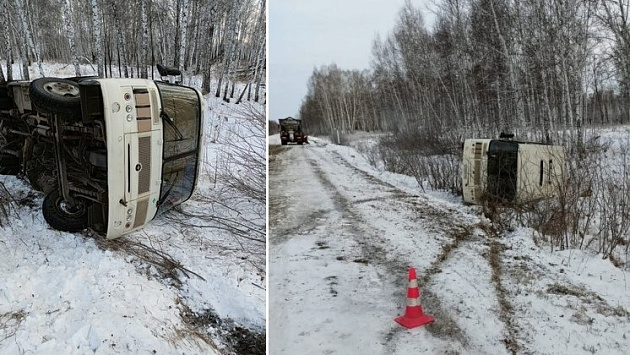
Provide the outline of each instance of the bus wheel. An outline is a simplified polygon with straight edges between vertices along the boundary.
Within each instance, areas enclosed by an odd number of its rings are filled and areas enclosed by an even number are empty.
[[[32,104],[38,111],[55,114],[62,115],[63,120],[68,122],[81,120],[81,105],[79,87],[77,83],[71,80],[48,77],[34,80],[29,86],[29,93]]]
[[[77,204],[74,206],[69,206],[56,188],[48,194],[44,199],[42,209],[44,217],[48,224],[55,229],[70,232],[79,232],[87,227],[87,206],[84,200],[77,199]]]

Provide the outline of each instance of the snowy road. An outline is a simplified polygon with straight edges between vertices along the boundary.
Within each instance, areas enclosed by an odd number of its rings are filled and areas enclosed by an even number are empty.
[[[620,271],[605,265],[596,257],[558,252],[552,254],[535,246],[528,230],[519,230],[497,238],[475,209],[428,194],[422,194],[406,180],[374,171],[354,150],[314,139],[312,144],[304,146],[271,146],[269,176],[269,349],[271,354],[430,353],[586,353],[599,350],[620,354],[628,345],[626,338],[629,302],[623,285],[619,286]],[[406,331],[392,320],[404,311],[407,269],[410,265],[417,268],[425,312],[437,318],[435,324]],[[597,295],[585,278],[599,276],[610,289]]]

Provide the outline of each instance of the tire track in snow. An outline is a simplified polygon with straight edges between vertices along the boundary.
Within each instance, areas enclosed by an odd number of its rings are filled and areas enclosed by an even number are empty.
[[[507,298],[507,292],[503,285],[504,281],[503,271],[504,267],[502,261],[502,252],[505,247],[499,240],[499,235],[503,233],[496,229],[494,226],[480,223],[479,225],[490,239],[490,250],[486,257],[491,268],[492,272],[492,283],[495,288],[498,299],[500,309],[499,314],[500,319],[505,325],[507,334],[503,341],[507,351],[516,355],[519,351],[519,346],[518,341],[519,335],[515,322],[514,308]]]
[[[330,211],[320,209],[315,211],[303,218],[289,221],[281,212],[287,210],[291,203],[286,196],[280,194],[278,189],[270,188],[269,199],[269,229],[274,232],[267,237],[270,244],[277,245],[286,242],[295,231],[299,229],[303,233],[307,233],[317,227],[320,218]],[[293,147],[281,146],[276,145],[269,149],[270,153],[268,172],[268,178],[271,182],[273,176],[275,181],[282,176],[283,172],[282,166],[288,165],[284,161],[289,159],[288,155]]]
[[[451,316],[448,311],[443,308],[439,299],[431,290],[429,286],[433,275],[441,272],[441,266],[448,258],[451,253],[460,246],[460,242],[469,238],[472,233],[471,226],[460,225],[454,224],[454,219],[447,212],[439,210],[428,204],[426,199],[406,193],[396,187],[352,166],[338,155],[334,155],[333,160],[358,173],[369,182],[390,189],[392,194],[385,197],[406,204],[411,203],[421,214],[430,216],[438,219],[439,228],[447,232],[453,241],[443,246],[443,250],[436,261],[426,270],[422,270],[419,277],[423,286],[423,294],[422,299],[423,305],[441,320],[426,327],[429,332],[436,337],[449,340],[455,340],[464,346],[468,344],[467,337]],[[369,260],[385,267],[389,275],[395,275],[392,284],[397,285],[405,284],[409,262],[405,260],[389,258],[384,248],[378,245],[386,243],[381,237],[364,228],[362,235],[369,235],[369,244],[361,240],[357,240],[365,257]],[[340,209],[346,212],[360,225],[367,225],[366,221],[354,207],[358,203],[373,199],[360,200],[353,203],[346,199],[343,195],[320,168],[318,159],[311,159],[310,161],[321,183],[329,189]],[[394,323],[389,331],[384,335],[383,339],[389,352],[395,351],[398,336],[405,330]],[[403,299],[405,295],[405,290],[401,288],[393,294],[396,299]],[[401,202],[400,197],[407,197]],[[424,204],[415,200],[421,199]],[[319,159],[325,159],[320,154]],[[432,220],[425,219],[425,223]]]
[[[443,266],[452,254],[463,245],[476,241],[471,238],[475,230],[481,230],[490,240],[490,253],[485,256],[492,270],[492,284],[499,303],[500,310],[498,316],[505,326],[506,336],[503,341],[507,351],[514,354],[518,352],[518,344],[519,334],[514,321],[514,312],[502,285],[501,250],[503,245],[498,239],[497,232],[480,222],[472,222],[470,216],[456,210],[432,205],[426,197],[409,194],[393,185],[380,179],[353,165],[337,152],[327,151],[334,162],[344,166],[371,183],[390,189],[392,194],[381,198],[369,198],[353,202],[357,204],[384,199],[393,199],[404,205],[411,205],[413,210],[423,219],[423,224],[430,223],[439,231],[450,237],[451,242],[443,245],[441,252],[428,268],[420,272],[419,280],[423,288],[422,303],[425,309],[430,309],[432,314],[440,321],[427,326],[427,330],[436,337],[444,339],[456,339],[465,347],[468,343],[467,336],[451,316],[442,306],[438,296],[431,289],[431,282],[434,276],[442,272]],[[385,340],[390,351],[395,352],[398,337],[402,334],[403,328],[394,325],[385,336]],[[336,198],[345,201],[344,197],[335,188],[329,180],[327,184],[334,193]],[[323,173],[319,175],[322,180],[327,180]],[[401,278],[397,278],[396,283],[401,285]],[[317,160],[311,159],[312,164],[317,164]],[[320,159],[326,159],[318,153]],[[318,145],[318,148],[326,147]],[[361,218],[355,213],[355,217]],[[401,269],[400,265],[395,269]]]
[[[568,310],[574,313],[575,323],[592,322],[593,318],[583,315],[589,312],[598,313],[609,317],[628,318],[628,313],[623,307],[615,306],[598,296],[597,291],[591,291],[579,283],[571,282],[566,278],[548,274],[550,270],[544,263],[524,265],[532,270],[523,270],[523,263],[516,252],[512,252],[509,240],[504,231],[500,230],[500,223],[494,226],[499,230],[492,230],[493,226],[485,222],[479,223],[463,223],[462,225],[480,229],[488,237],[482,241],[488,248],[487,252],[479,253],[487,262],[490,267],[491,290],[496,296],[497,307],[493,307],[503,325],[500,340],[508,353],[532,353],[532,342],[536,341],[535,331],[536,325],[526,321],[527,317],[523,317],[523,312],[529,315],[531,311],[528,307],[527,300],[518,299],[520,292],[539,293],[543,299],[561,299],[567,295],[578,299],[579,303],[569,306]],[[352,161],[334,151],[326,150],[328,159],[341,164],[369,180],[379,179],[352,165]],[[551,286],[540,282],[533,287],[519,283],[524,271],[529,278],[541,273],[552,280]],[[436,260],[419,279],[428,281],[441,269],[452,253],[447,251],[445,260]],[[462,220],[464,213],[450,211],[446,223]],[[354,201],[354,205],[386,200],[387,196]],[[431,291],[428,286],[421,302],[428,309],[433,311],[427,291]],[[409,204],[423,199],[406,198],[402,195],[398,195],[399,202]],[[395,345],[401,330],[394,329],[388,340]],[[438,203],[436,207],[431,205],[428,209],[449,211]],[[470,238],[461,245],[479,242],[474,238]],[[426,211],[426,206],[419,205],[417,210],[424,210],[428,215],[432,211]],[[453,247],[453,251],[462,249],[461,246]],[[514,284],[520,284],[518,289],[514,289]],[[389,186],[384,181],[380,186]],[[555,307],[559,307],[548,300]]]

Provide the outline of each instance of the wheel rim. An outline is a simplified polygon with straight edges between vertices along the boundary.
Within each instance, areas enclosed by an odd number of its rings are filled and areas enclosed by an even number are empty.
[[[79,91],[78,86],[63,82],[52,81],[45,84],[44,87],[47,92],[54,95],[66,97],[79,97]]]
[[[73,207],[69,206],[65,200],[61,197],[59,197],[56,202],[56,206],[58,211],[63,215],[73,218],[81,217],[85,212],[85,207],[83,203],[79,202]]]

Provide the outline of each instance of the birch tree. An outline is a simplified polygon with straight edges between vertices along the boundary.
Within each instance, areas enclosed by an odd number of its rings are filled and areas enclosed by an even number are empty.
[[[183,73],[186,67],[185,62],[185,56],[187,41],[188,20],[189,2],[188,0],[182,0],[180,20],[181,36],[180,34],[179,49],[179,55],[178,66],[181,72]]]
[[[212,51],[213,42],[215,34],[215,25],[217,9],[217,1],[213,0],[209,4],[208,8],[203,12],[202,31],[205,37],[202,53],[202,60],[204,69],[202,83],[202,92],[206,93],[210,92],[212,65],[211,55]]]
[[[98,0],[91,0],[92,21],[93,37],[93,51],[97,64],[97,72],[99,77],[105,77],[104,62],[104,45],[102,40],[102,36],[101,13],[100,8]]]
[[[227,95],[229,82],[228,77],[230,66],[235,59],[236,49],[236,43],[238,35],[238,22],[239,0],[232,0],[232,2],[228,24],[229,28],[227,33],[228,37],[228,49],[224,55],[223,68],[223,72],[219,79],[217,87],[216,97],[219,97],[222,83],[225,79],[225,84],[223,100],[227,102]]]
[[[613,45],[610,51],[610,56],[617,70],[617,76],[622,95],[626,98],[627,102],[630,102],[630,3],[626,0],[600,0],[601,6],[597,14],[597,18],[610,35],[613,41]],[[630,122],[630,107],[626,104],[626,111],[625,115]]]
[[[72,19],[72,11],[71,7],[70,0],[63,0],[63,13],[64,23],[66,28],[68,32],[68,37],[70,54],[72,59],[72,63],[75,69],[75,74],[77,77],[82,75],[81,74],[79,63],[79,59],[77,53],[77,49],[75,43],[75,30],[74,25]]]
[[[140,68],[140,74],[139,74],[141,78],[148,78],[147,66],[148,66],[147,60],[148,56],[149,40],[149,31],[147,11],[146,0],[140,0],[141,6],[141,22],[140,26],[141,34],[141,53],[139,62]]]
[[[28,51],[30,51],[30,53],[34,54],[39,71],[40,76],[43,77],[45,76],[40,56],[39,51],[35,43],[26,15],[26,10],[24,0],[15,0],[16,10],[17,11],[21,26],[21,28],[25,36],[25,40],[27,41]],[[26,77],[29,77],[28,72],[24,73]],[[26,58],[27,56],[25,52],[23,58]],[[25,47],[24,51],[26,52],[27,50]]]
[[[124,78],[129,78],[129,74],[127,65],[127,61],[125,43],[123,36],[123,30],[121,26],[120,17],[117,6],[115,1],[112,1],[112,11],[114,18],[115,22],[115,26],[117,34],[117,46],[119,62],[119,73],[121,72],[121,66],[124,73]]]
[[[3,53],[6,57],[6,64],[7,70],[6,81],[13,81],[12,68],[12,60],[13,54],[12,47],[10,43],[10,32],[9,30],[11,27],[9,11],[9,0],[3,0],[2,3],[3,32],[3,37],[5,49],[4,53]]]
[[[265,78],[265,23],[266,3],[261,0],[213,0],[192,2],[188,0],[135,0],[131,1],[117,0],[0,0],[0,10],[4,10],[0,17],[0,47],[7,47],[0,56],[4,65],[5,60],[21,64],[21,77],[29,80],[29,65],[39,63],[34,67],[39,76],[43,74],[42,62],[69,62],[77,73],[77,67],[83,59],[94,62],[94,69],[99,76],[148,77],[146,70],[156,63],[171,64],[186,72],[192,71],[196,75],[201,74],[203,78],[203,91],[210,91],[211,79],[221,80],[218,90],[218,96],[224,90],[223,97],[234,96],[228,90],[231,84],[233,92],[237,80],[245,80],[247,91],[239,92],[240,97],[250,99],[259,97]],[[12,79],[15,73],[8,72],[6,76]],[[256,87],[259,94],[253,93]]]
[[[256,88],[255,101],[258,102],[258,96],[262,74],[261,68],[265,54],[266,42],[266,34],[264,30],[265,26],[266,1],[262,1],[262,2],[256,26],[254,35],[258,37],[256,43],[259,43],[258,49],[256,53],[254,64],[254,73],[249,81],[248,92],[248,101],[251,97],[252,83],[256,83]]]

